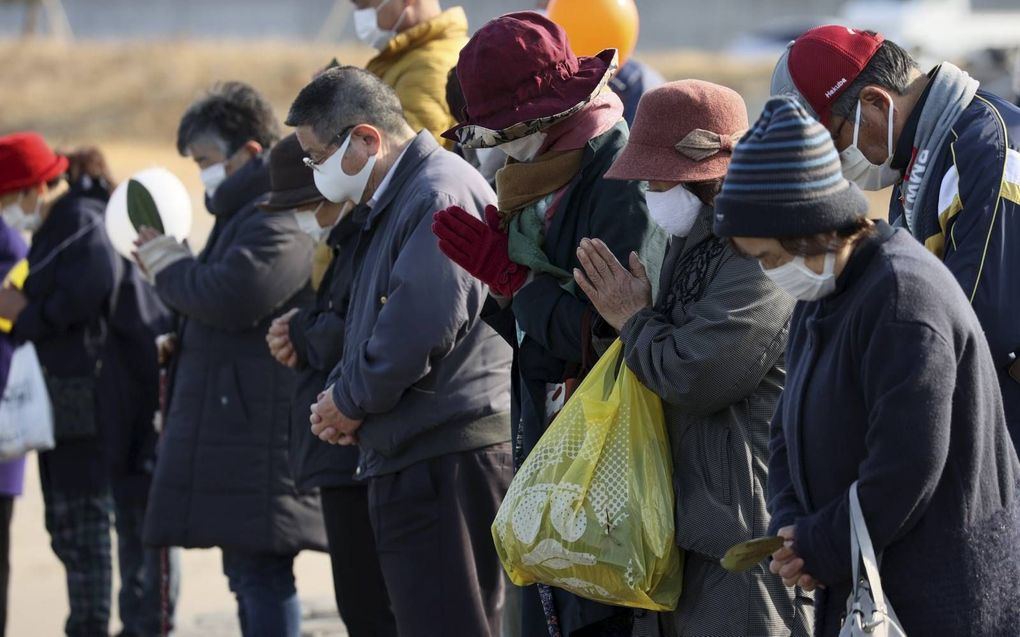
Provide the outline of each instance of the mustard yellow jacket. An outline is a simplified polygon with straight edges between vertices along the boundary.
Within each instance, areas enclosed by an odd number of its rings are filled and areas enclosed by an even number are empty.
[[[402,104],[407,121],[415,131],[426,129],[432,133],[440,143],[448,148],[452,145],[439,135],[456,124],[446,103],[446,85],[448,72],[457,64],[459,53],[468,40],[468,22],[462,7],[452,7],[433,19],[397,34],[377,56],[368,62],[366,69],[378,76],[395,90]]]

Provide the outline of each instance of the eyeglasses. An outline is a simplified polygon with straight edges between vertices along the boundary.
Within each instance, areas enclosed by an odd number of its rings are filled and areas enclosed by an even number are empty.
[[[354,124],[343,129],[334,136],[331,141],[327,144],[327,148],[334,146],[338,148],[342,145],[342,142],[350,131],[356,126]],[[308,156],[301,158],[304,165],[314,170],[319,167],[333,155],[331,152],[330,154],[317,161]]]

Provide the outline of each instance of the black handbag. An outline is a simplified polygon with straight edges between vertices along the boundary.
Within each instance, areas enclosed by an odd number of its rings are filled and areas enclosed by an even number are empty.
[[[47,373],[45,377],[53,409],[54,437],[56,443],[93,439],[99,434],[96,412],[96,375],[64,377],[57,377]]]

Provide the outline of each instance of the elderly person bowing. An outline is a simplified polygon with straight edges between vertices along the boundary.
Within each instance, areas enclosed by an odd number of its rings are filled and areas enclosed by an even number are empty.
[[[290,412],[295,374],[276,365],[262,338],[275,316],[303,303],[309,296],[312,244],[292,216],[267,214],[258,208],[270,189],[268,151],[278,138],[276,119],[269,103],[252,87],[235,81],[217,85],[191,105],[180,120],[177,149],[199,167],[206,190],[206,208],[216,219],[204,250],[193,256],[187,245],[147,228],[140,229],[137,257],[159,296],[179,317],[166,427],[162,434],[144,530],[145,542],[154,546],[219,547],[228,584],[237,599],[241,633],[246,637],[265,635],[295,637],[300,634],[301,610],[293,572],[294,557],[303,549],[322,549],[326,543],[317,493],[296,488],[288,461]]]
[[[770,568],[790,586],[819,584],[816,635],[836,637],[840,631],[853,583],[849,499],[853,484],[879,565],[882,588],[906,635],[1020,635],[1020,464],[1010,443],[992,353],[973,309],[949,270],[904,231],[867,219],[867,200],[841,176],[839,157],[825,129],[789,97],[769,101],[754,129],[737,145],[727,181],[717,199],[715,231],[758,260],[767,275],[796,298],[787,351],[788,382],[773,422],[769,464],[769,531],[788,540],[774,555]]]
[[[345,310],[342,352],[312,413],[312,432],[327,442],[359,445],[358,478],[367,482],[369,514],[386,589],[400,636],[464,635],[497,637],[502,613],[504,586],[489,527],[510,481],[509,396],[510,350],[480,317],[486,288],[442,255],[430,230],[433,212],[452,205],[479,212],[495,197],[481,175],[459,157],[441,148],[427,131],[415,132],[407,122],[395,92],[372,74],[350,66],[327,70],[303,89],[292,105],[287,123],[293,125],[320,194],[334,203],[357,204],[349,214],[357,233],[352,252],[337,259],[353,259],[350,300]]]
[[[484,222],[465,211],[451,208],[437,214],[434,228],[442,252],[490,288],[483,317],[514,347],[514,461],[519,468],[560,408],[573,382],[582,376],[590,347],[590,324],[595,312],[573,282],[570,271],[578,265],[574,250],[583,236],[599,236],[620,256],[636,250],[658,263],[664,246],[663,235],[648,218],[640,183],[604,181],[603,176],[622,149],[628,136],[621,100],[607,87],[616,66],[615,50],[604,51],[593,57],[578,57],[572,52],[563,29],[534,12],[504,14],[481,28],[461,53],[457,69],[466,104],[464,124],[446,133],[468,148],[497,147],[511,158],[496,174],[497,205],[487,208]],[[630,634],[631,610],[587,601],[561,590],[531,586],[522,593],[523,634],[529,637],[558,631],[565,636],[584,628],[586,635]]]
[[[748,125],[745,104],[735,91],[699,80],[670,83],[643,96],[629,142],[606,178],[649,182],[647,200],[651,217],[673,236],[663,265],[657,299],[652,300],[652,285],[636,253],[629,256],[629,270],[623,267],[601,240],[583,239],[576,253],[584,271],[575,270],[575,278],[603,319],[621,333],[627,366],[662,399],[672,451],[677,504],[676,542],[685,552],[684,593],[675,612],[661,616],[663,634],[728,636],[807,635],[811,624],[810,602],[801,603],[760,565],[744,573],[728,573],[718,563],[728,547],[765,534],[768,524],[765,495],[770,421],[784,383],[782,359],[793,300],[769,280],[754,261],[742,257],[712,232],[713,203],[729,165],[734,141]]]

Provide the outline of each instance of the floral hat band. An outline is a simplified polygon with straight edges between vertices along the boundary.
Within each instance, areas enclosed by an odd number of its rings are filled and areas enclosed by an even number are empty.
[[[467,148],[488,148],[521,138],[544,129],[577,113],[604,91],[610,90],[607,86],[619,67],[619,57],[615,49],[601,54],[608,62],[605,67],[605,71],[588,95],[568,108],[550,115],[532,118],[501,128],[489,128],[479,124],[468,124],[460,126],[448,132],[447,137],[454,136],[461,145]]]

